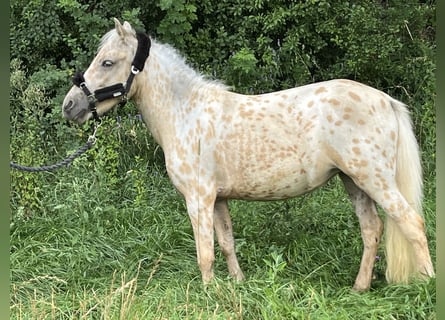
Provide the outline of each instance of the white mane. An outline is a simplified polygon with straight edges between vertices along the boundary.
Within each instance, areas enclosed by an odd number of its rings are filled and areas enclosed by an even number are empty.
[[[150,56],[156,56],[158,62],[168,69],[172,71],[171,77],[176,81],[180,79],[189,87],[205,87],[226,90],[229,88],[221,82],[216,80],[212,80],[207,78],[193,69],[186,61],[185,59],[176,49],[169,45],[160,43],[155,40],[151,39],[152,41],[150,52]]]

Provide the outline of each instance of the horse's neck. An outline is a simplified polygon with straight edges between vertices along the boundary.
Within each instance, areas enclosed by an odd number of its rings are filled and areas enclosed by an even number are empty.
[[[209,91],[225,91],[224,87],[208,83],[198,74],[180,61],[169,61],[172,57],[166,56],[162,56],[163,53],[170,53],[164,48],[156,48],[149,58],[149,62],[144,71],[144,82],[140,91],[137,101],[145,122],[147,123],[154,138],[161,146],[164,150],[170,146],[175,144],[175,139],[181,137],[186,133],[181,131],[188,127],[195,126],[192,122],[196,120],[190,114],[200,114],[204,111],[199,109],[206,105],[205,99],[210,99]]]

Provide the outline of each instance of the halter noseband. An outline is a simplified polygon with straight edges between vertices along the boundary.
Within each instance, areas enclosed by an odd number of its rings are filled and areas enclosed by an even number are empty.
[[[89,105],[89,109],[92,113],[95,120],[99,120],[96,106],[98,102],[119,97],[121,97],[120,105],[124,105],[127,101],[127,95],[130,90],[134,78],[139,72],[143,70],[147,57],[148,59],[151,43],[150,39],[144,32],[136,32],[136,36],[138,41],[138,46],[131,67],[131,71],[125,83],[118,83],[96,90],[92,93],[88,88],[82,72],[77,72],[73,78],[73,83],[82,90],[88,99]]]

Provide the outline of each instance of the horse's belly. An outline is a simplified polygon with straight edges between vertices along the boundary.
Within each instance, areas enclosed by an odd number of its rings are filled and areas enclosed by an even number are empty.
[[[292,177],[290,176],[279,180],[273,177],[269,180],[261,178],[251,179],[247,179],[243,181],[240,181],[232,186],[229,193],[227,195],[228,198],[244,199],[249,200],[271,200],[284,199],[297,196],[306,193],[312,189],[304,178],[300,177]]]
[[[308,192],[318,187],[326,182],[335,172],[332,167],[327,164],[321,162],[312,167],[308,166],[304,163],[299,163],[298,157],[288,159],[277,159],[273,162],[256,163],[241,167],[229,174],[224,184],[220,184],[219,192],[219,196],[224,196],[228,198],[232,198],[252,200],[273,200],[291,198]]]

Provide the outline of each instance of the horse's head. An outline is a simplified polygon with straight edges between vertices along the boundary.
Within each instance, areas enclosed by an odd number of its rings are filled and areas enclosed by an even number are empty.
[[[111,109],[115,105],[131,97],[135,93],[135,88],[131,86],[133,79],[139,72],[143,70],[145,62],[148,56],[150,47],[150,40],[148,36],[142,33],[135,31],[128,22],[121,23],[115,18],[115,29],[110,31],[103,37],[97,54],[85,72],[76,74],[73,79],[74,85],[67,94],[63,103],[63,114],[67,119],[75,121],[82,124],[94,115],[95,118]]]

